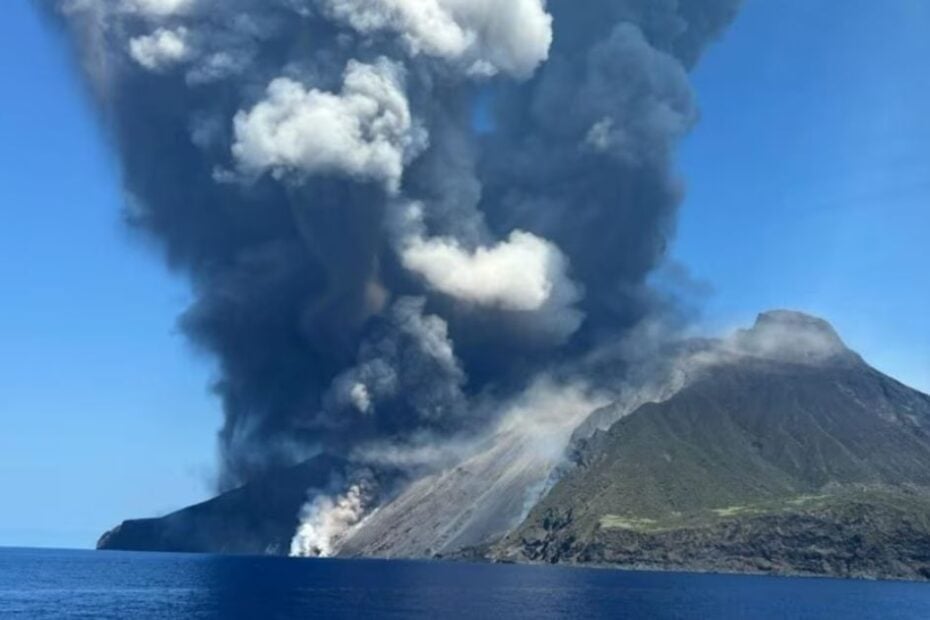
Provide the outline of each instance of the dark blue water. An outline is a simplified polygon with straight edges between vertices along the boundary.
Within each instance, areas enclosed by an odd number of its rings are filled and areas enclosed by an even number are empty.
[[[930,618],[930,586],[926,584],[629,572],[581,569],[416,562],[339,561],[74,551],[0,549],[0,618],[156,618],[166,620],[185,618],[225,619],[244,618],[576,618],[844,618]]]

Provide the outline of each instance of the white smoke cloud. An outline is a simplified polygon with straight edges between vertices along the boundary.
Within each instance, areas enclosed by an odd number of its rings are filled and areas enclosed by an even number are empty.
[[[382,182],[389,191],[396,192],[399,188],[405,164],[427,147],[427,134],[414,122],[405,93],[403,67],[382,57],[373,65],[350,60],[345,71],[342,91],[338,94],[306,89],[299,83],[289,78],[277,78],[268,86],[266,98],[248,111],[240,111],[234,118],[235,141],[232,151],[242,173],[257,175],[269,170],[278,175],[294,172],[309,174],[343,174],[362,179]]]
[[[408,471],[431,471],[457,465],[473,454],[475,449],[474,439],[454,440],[447,437],[440,437],[432,433],[424,432],[416,435],[401,444],[393,439],[379,440],[356,447],[350,455],[350,460],[372,466],[396,468]]]
[[[608,150],[611,144],[611,134],[614,124],[613,118],[604,118],[593,125],[586,136],[585,143],[590,147],[601,152]]]
[[[173,15],[184,12],[194,4],[196,0],[123,0],[120,7],[124,10],[154,17],[163,17]]]
[[[539,310],[549,301],[564,266],[564,259],[554,245],[529,233],[514,230],[508,240],[489,247],[479,247],[474,250],[465,249],[455,238],[415,238],[408,240],[402,256],[405,267],[423,276],[432,287],[446,294],[481,305],[499,307],[506,310],[525,311]]]
[[[359,412],[368,413],[372,407],[371,396],[369,390],[365,384],[361,383],[355,383],[350,390],[350,398],[353,404]]]
[[[723,337],[702,341],[702,346],[697,346],[681,355],[677,362],[680,367],[687,367],[693,374],[716,366],[741,363],[745,358],[755,358],[765,360],[817,366],[841,357],[849,359],[859,359],[855,353],[849,350],[832,326],[822,319],[796,311],[776,310],[760,314],[752,328],[738,329]]]
[[[498,436],[504,440],[513,437],[519,438],[524,460],[535,461],[534,468],[538,475],[524,487],[524,500],[521,513],[512,521],[513,526],[522,521],[536,503],[558,480],[559,467],[564,463],[566,453],[575,430],[595,411],[604,407],[614,400],[615,395],[604,389],[597,389],[582,380],[563,382],[544,374],[537,378],[528,389],[511,403],[498,428]]]
[[[395,396],[399,387],[399,381],[398,372],[392,360],[377,357],[364,360],[335,379],[330,389],[330,399],[337,408],[350,407],[361,413],[368,414],[376,411],[376,403],[381,400]]]
[[[546,12],[544,0],[403,0],[324,0],[324,5],[331,16],[367,36],[384,31],[398,35],[413,55],[423,54],[446,59],[464,65],[469,73],[488,75],[502,72],[519,77],[529,76],[547,57],[552,40],[552,17]]]
[[[189,59],[192,53],[187,30],[183,27],[173,30],[160,28],[148,35],[140,36],[132,39],[129,44],[130,55],[134,60],[147,69],[154,71],[163,70]]]
[[[515,433],[525,437],[532,437],[540,450],[540,455],[551,460],[561,458],[569,436],[592,411],[613,401],[613,394],[593,387],[582,380],[561,381],[547,374],[542,374],[522,393],[505,405],[505,410],[496,432],[500,435]],[[547,438],[552,445],[546,450]]]
[[[581,324],[584,315],[573,306],[582,298],[582,290],[568,277],[568,260],[555,244],[528,232],[517,230],[512,232],[507,240],[489,246],[467,247],[454,237],[427,237],[423,223],[422,205],[410,204],[402,211],[397,225],[398,249],[402,263],[406,269],[419,275],[432,289],[470,304],[512,312],[527,313],[527,321],[540,330],[561,339],[573,334]]]
[[[300,525],[291,543],[290,557],[332,557],[338,550],[341,541],[362,521],[370,501],[370,494],[365,483],[358,483],[351,486],[344,495],[333,497],[321,495],[306,504],[302,509]]]
[[[840,355],[848,354],[849,350],[831,325],[824,320],[798,312],[781,310],[767,312],[760,315],[752,329],[738,331],[723,343],[724,348],[747,355],[772,359],[802,363],[806,362],[816,364]]]
[[[252,60],[252,52],[248,49],[230,49],[204,53],[189,71],[186,77],[188,82],[193,85],[206,84],[228,78],[245,72]]]

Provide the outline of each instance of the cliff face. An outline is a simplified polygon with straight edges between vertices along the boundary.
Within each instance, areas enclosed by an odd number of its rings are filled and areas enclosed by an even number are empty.
[[[763,314],[754,329],[737,334],[728,351],[717,350],[688,385],[666,402],[649,404],[576,445],[574,468],[539,503],[524,522],[494,548],[491,555],[498,559],[556,562],[586,562],[671,568],[907,577],[930,577],[930,398],[879,373],[845,348],[827,323],[792,313]]]

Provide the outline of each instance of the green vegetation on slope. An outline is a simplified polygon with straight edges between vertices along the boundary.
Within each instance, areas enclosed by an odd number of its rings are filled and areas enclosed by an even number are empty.
[[[522,525],[493,549],[495,558],[553,562],[589,562],[672,568],[767,571],[869,576],[924,577],[930,575],[930,561],[921,551],[930,547],[930,399],[882,375],[849,352],[818,365],[752,358],[711,367],[669,401],[647,405],[576,446],[576,464],[533,510]]]

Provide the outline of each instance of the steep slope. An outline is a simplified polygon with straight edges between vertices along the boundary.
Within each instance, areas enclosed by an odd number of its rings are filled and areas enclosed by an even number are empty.
[[[589,394],[581,385],[563,385],[541,380],[509,406],[500,424],[488,438],[466,452],[470,455],[457,464],[416,481],[395,498],[366,519],[340,548],[340,555],[420,558],[453,553],[461,549],[495,541],[517,526],[545,489],[552,470],[561,462],[573,431],[590,412],[605,402]]]
[[[930,399],[877,372],[845,347],[827,323],[795,313],[778,312],[762,315],[754,328],[701,353],[695,377],[670,400],[645,405],[609,428],[575,444],[574,467],[531,512],[526,521],[493,550],[494,558],[554,562],[590,562],[682,568],[771,571],[916,577],[930,574]]]
[[[339,553],[350,556],[425,558],[497,540],[518,524],[528,508],[536,498],[532,492],[544,483],[556,460],[535,453],[533,444],[524,437],[509,435],[496,438],[487,448],[458,466],[424,478],[412,484],[405,492],[369,517],[342,547]]]

